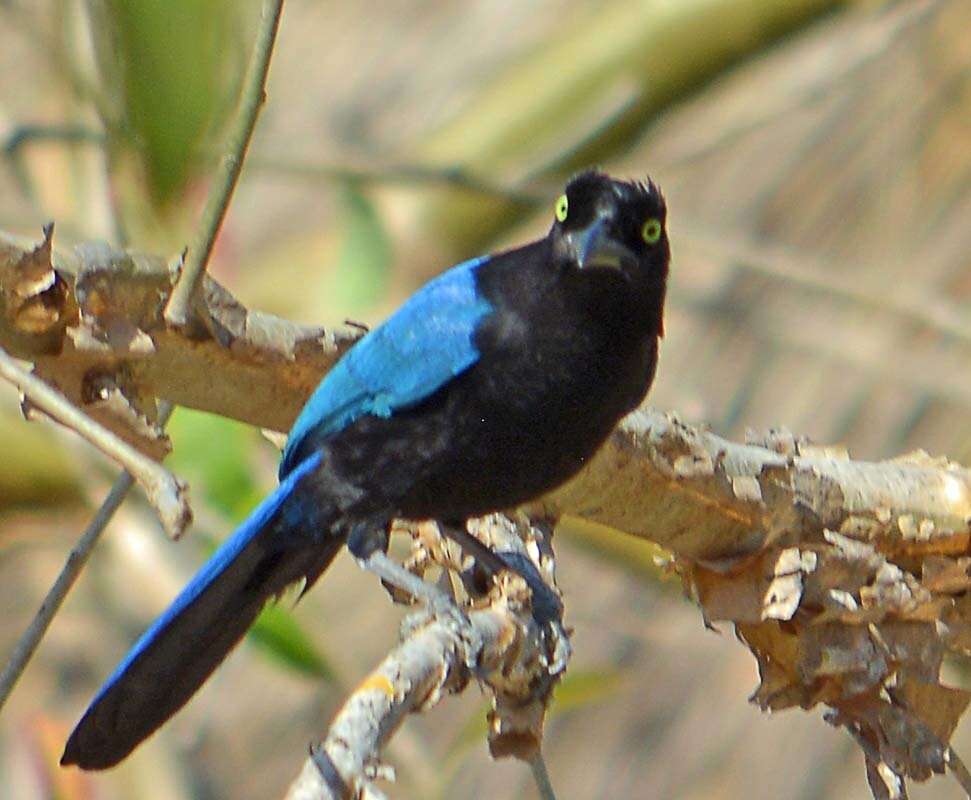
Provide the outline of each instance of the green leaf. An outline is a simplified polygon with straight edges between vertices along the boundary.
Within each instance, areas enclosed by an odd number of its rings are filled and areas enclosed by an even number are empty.
[[[274,660],[301,674],[334,682],[336,678],[335,670],[305,632],[288,609],[278,604],[272,604],[265,607],[248,634],[250,640]]]
[[[556,688],[548,716],[549,720],[559,715],[602,701],[617,691],[622,681],[623,675],[620,671],[612,668],[568,672]],[[471,717],[456,738],[449,750],[447,758],[452,759],[470,747],[485,740],[488,733],[487,717],[491,704],[483,703]]]
[[[343,309],[343,313],[351,315],[366,311],[383,298],[388,280],[392,255],[391,244],[380,217],[370,199],[350,183],[339,192],[342,211],[342,228],[344,232],[339,258],[332,276],[333,284],[329,292],[331,308]]]
[[[680,581],[673,580],[657,562],[667,560],[670,554],[655,543],[578,517],[563,515],[557,527],[557,535],[593,553],[605,561],[620,567],[640,578],[654,583],[660,588],[681,592]]]
[[[268,657],[294,671],[307,676],[332,682],[336,681],[336,672],[329,661],[298,622],[287,606],[277,602],[270,602],[262,611],[247,634],[247,638]],[[219,539],[206,533],[198,532],[196,536],[207,556],[212,556],[219,544]]]
[[[179,407],[174,413],[168,428],[174,447],[167,464],[174,472],[188,479],[197,498],[201,498],[232,520],[237,522],[244,518],[266,493],[266,487],[257,486],[253,478],[253,454],[260,441],[260,435],[249,425],[210,414]]]
[[[612,668],[581,670],[568,673],[555,689],[554,697],[549,716],[551,718],[603,701],[618,691],[624,677],[622,672]]]
[[[102,20],[94,20],[95,40],[104,81],[112,86],[118,106],[120,134],[131,141],[144,168],[150,195],[160,207],[179,199],[198,162],[198,156],[207,136],[221,124],[232,104],[244,60],[238,22],[240,7],[226,0],[101,0]]]

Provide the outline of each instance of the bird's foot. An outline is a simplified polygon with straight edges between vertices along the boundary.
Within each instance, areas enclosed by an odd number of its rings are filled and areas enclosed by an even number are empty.
[[[454,606],[452,599],[437,587],[423,580],[410,572],[381,551],[375,551],[365,558],[359,558],[358,562],[363,568],[379,577],[383,582],[425,604],[436,609]]]
[[[465,616],[449,595],[415,575],[387,556],[382,545],[386,542],[386,536],[376,537],[370,526],[361,526],[348,537],[348,547],[360,566],[378,577],[387,585],[414,598],[418,602],[423,603],[430,615],[454,617],[465,623]]]
[[[532,595],[532,615],[535,621],[542,627],[560,622],[563,614],[563,604],[556,592],[544,581],[538,569],[530,559],[521,553],[513,552],[505,552],[498,554],[505,564],[507,568],[521,577],[529,587]]]
[[[532,596],[532,616],[541,627],[560,622],[563,609],[561,600],[554,590],[544,581],[538,569],[528,557],[521,553],[511,551],[495,552],[467,531],[463,524],[445,523],[439,522],[442,532],[475,558],[484,570],[493,577],[504,570],[508,570],[520,576],[530,589]]]

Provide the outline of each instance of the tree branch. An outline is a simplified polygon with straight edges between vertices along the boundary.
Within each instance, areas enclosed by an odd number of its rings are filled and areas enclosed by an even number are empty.
[[[4,704],[86,562],[103,530],[127,495],[134,477],[143,485],[166,530],[174,537],[180,534],[191,518],[184,485],[136,449],[160,459],[169,449],[164,427],[175,405],[168,399],[158,399],[129,377],[130,361],[110,357],[122,353],[134,360],[157,351],[150,337],[131,318],[145,313],[157,321],[171,284],[172,270],[167,267],[152,279],[131,257],[100,244],[84,249],[81,263],[87,273],[55,270],[52,257],[53,224],[46,226],[42,243],[28,251],[18,252],[17,246],[0,235],[0,343],[5,342],[4,327],[11,345],[28,350],[26,357],[35,362],[34,372],[56,385],[67,386],[70,399],[66,399],[40,379],[22,371],[0,348],[0,368],[35,404],[116,458],[126,467],[91,523],[72,550],[65,565],[0,676],[0,708]],[[282,0],[267,0],[252,59],[244,83],[242,100],[219,178],[210,189],[189,268],[181,271],[165,309],[184,325],[186,311],[208,263],[218,230],[229,204],[264,95],[266,76],[282,9]],[[118,305],[113,282],[105,282],[101,269],[106,257],[118,256],[135,289]],[[54,357],[57,379],[45,374],[44,358]],[[73,351],[87,355],[75,361],[63,355]],[[203,317],[210,331],[216,327],[211,314]],[[123,230],[116,214],[115,228]],[[161,296],[155,287],[166,286]]]
[[[959,465],[917,453],[884,462],[854,461],[844,451],[813,446],[781,431],[744,443],[733,442],[646,407],[626,418],[580,476],[530,507],[530,511],[552,517],[570,515],[656,542],[673,553],[670,565],[711,621],[730,621],[758,659],[763,680],[753,699],[769,709],[824,704],[835,709],[880,750],[881,764],[893,764],[899,778],[924,779],[956,762],[947,758],[949,737],[969,697],[939,682],[944,652],[971,653],[971,562],[965,555],[971,540],[971,472]],[[37,372],[60,387],[75,402],[151,452],[153,443],[136,424],[147,417],[135,412],[162,398],[277,430],[286,430],[316,383],[357,335],[302,327],[244,308],[208,276],[187,328],[167,328],[161,314],[174,273],[159,259],[87,245],[68,255],[52,254],[48,240],[33,249],[0,237],[0,346],[35,362]],[[91,386],[108,388],[127,403],[104,403]],[[904,730],[923,747],[915,750],[898,732]],[[216,323],[206,326],[200,312]]]
[[[819,538],[827,528],[875,543],[882,551],[895,556],[964,553],[968,547],[971,518],[971,470],[919,452],[884,462],[854,461],[842,449],[818,447],[796,439],[786,431],[769,432],[761,441],[738,444],[680,421],[675,415],[644,408],[628,416],[589,465],[573,480],[533,506],[548,515],[570,514],[650,540],[685,558],[716,563],[750,555],[771,546]]]
[[[4,706],[13,689],[43,638],[69,592],[80,575],[102,534],[115,513],[123,502],[134,483],[134,478],[125,470],[116,479],[109,493],[92,520],[68,555],[66,562],[30,624],[18,640],[8,662],[0,675],[0,710]],[[172,410],[171,404],[163,403],[159,416],[159,425],[165,425]]]
[[[39,375],[57,384],[72,401],[148,452],[158,445],[146,437],[132,406],[158,397],[281,432],[288,429],[310,391],[360,332],[300,326],[244,307],[207,275],[204,280],[204,311],[216,324],[211,331],[197,316],[184,331],[167,330],[161,315],[174,274],[160,258],[113,250],[106,245],[81,245],[71,254],[52,253],[48,240],[32,249],[0,233],[0,345],[17,357],[35,361]],[[851,461],[845,453],[809,446],[783,434],[760,442],[737,444],[648,408],[628,416],[580,476],[535,506],[551,514],[571,514],[657,542],[684,557],[712,561],[748,554],[783,537],[796,538],[813,530],[862,527],[889,552],[956,553],[967,547],[971,500],[971,474],[960,466],[919,456],[878,463]],[[122,402],[104,402],[113,391]]]
[[[265,101],[265,89],[269,66],[282,12],[283,0],[265,0],[256,41],[243,83],[243,88],[235,121],[227,140],[226,151],[221,161],[206,203],[195,240],[190,246],[178,283],[170,296],[163,315],[166,322],[173,327],[183,327],[189,323],[188,308],[196,292],[227,210],[244,161],[260,109]]]
[[[321,328],[299,326],[241,306],[229,292],[205,274],[187,326],[179,329],[167,327],[162,313],[178,271],[159,257],[115,249],[102,242],[80,244],[71,252],[54,252],[48,239],[33,247],[0,232],[0,345],[14,357],[35,362],[35,374],[53,384],[78,407],[143,452],[159,460],[169,451],[169,442],[157,424],[156,399],[219,414],[278,431],[286,431],[315,384],[359,334],[351,330],[331,332]]]
[[[403,622],[401,642],[354,691],[333,720],[324,742],[314,749],[287,793],[288,800],[327,800],[339,798],[381,796],[371,785],[376,778],[393,779],[393,772],[379,763],[381,751],[409,713],[419,713],[438,703],[445,695],[461,692],[474,677],[493,697],[493,709],[490,715],[490,747],[495,757],[513,755],[533,765],[537,762],[546,710],[556,683],[565,669],[570,652],[567,635],[558,617],[541,625],[535,620],[531,593],[522,577],[504,571],[484,594],[468,595],[460,601],[463,612],[413,615]],[[556,592],[548,530],[493,515],[470,524],[470,532],[487,544],[528,557],[548,590]],[[432,564],[460,573],[464,562],[437,533],[433,524],[411,527],[416,550],[410,565],[419,573]],[[545,796],[552,797],[547,775]]]
[[[142,487],[149,501],[154,508],[167,534],[173,538],[179,538],[193,518],[188,502],[186,484],[82,412],[46,383],[23,369],[0,348],[0,375],[18,387],[25,397],[29,408],[37,408],[62,424],[72,429],[94,446],[119,463]]]
[[[103,530],[125,498],[135,481],[128,472],[123,472],[118,478],[98,512],[71,551],[64,567],[42,603],[36,615],[15,646],[9,660],[0,674],[0,710],[4,706],[13,689],[61,606],[67,594],[78,578]]]

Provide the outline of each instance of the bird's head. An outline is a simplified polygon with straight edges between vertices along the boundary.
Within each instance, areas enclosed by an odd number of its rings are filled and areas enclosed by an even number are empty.
[[[637,290],[657,295],[656,299],[663,303],[670,253],[666,227],[666,206],[661,192],[652,181],[638,182],[616,180],[600,172],[588,171],[574,177],[554,205],[554,221],[550,234],[555,258],[566,268],[583,272],[606,271],[631,283]]]

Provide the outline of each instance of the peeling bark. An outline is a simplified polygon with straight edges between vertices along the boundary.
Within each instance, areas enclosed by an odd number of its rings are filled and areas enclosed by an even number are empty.
[[[971,470],[918,452],[882,462],[854,461],[840,449],[818,447],[780,430],[737,444],[667,414],[644,408],[628,416],[579,476],[527,509],[548,518],[571,514],[657,543],[672,552],[670,565],[711,622],[730,622],[758,661],[762,681],[751,699],[766,710],[827,705],[831,723],[848,729],[864,749],[868,777],[876,796],[906,797],[906,778],[922,780],[947,769],[959,771],[948,742],[971,694],[941,684],[940,667],[947,652],[971,655]],[[164,399],[279,431],[286,430],[315,384],[359,334],[303,327],[244,308],[220,285],[208,277],[186,328],[168,328],[161,316],[178,267],[155,257],[112,250],[104,245],[81,245],[69,254],[53,253],[49,229],[40,245],[31,248],[0,234],[0,347],[35,364],[35,371],[56,386],[85,411],[153,457],[163,456],[169,444],[154,424],[157,400]]]
[[[177,329],[167,326],[162,314],[178,273],[178,261],[168,262],[154,256],[114,249],[103,243],[85,243],[68,252],[53,252],[48,228],[43,243],[31,248],[0,232],[0,344],[10,355],[33,362],[35,373],[53,385],[95,419],[149,456],[160,460],[170,449],[169,441],[157,425],[157,401],[161,399],[245,421],[271,430],[286,431],[315,384],[358,335],[353,332],[295,325],[260,312],[247,310],[222,286],[207,276],[186,328]]]

